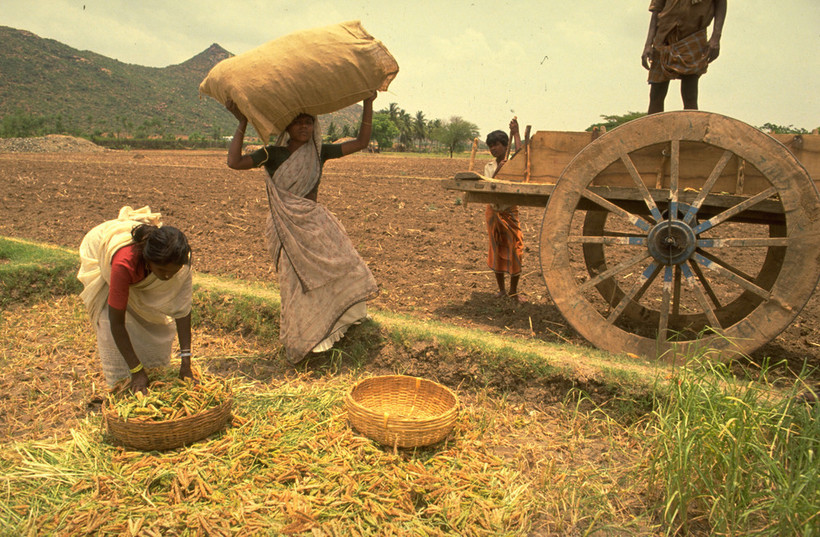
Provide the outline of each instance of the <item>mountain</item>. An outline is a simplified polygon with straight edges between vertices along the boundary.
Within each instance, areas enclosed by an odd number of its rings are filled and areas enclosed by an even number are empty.
[[[42,38],[28,31],[0,26],[0,43],[4,52],[0,57],[0,117],[7,118],[11,116],[33,120],[44,117],[61,126],[67,133],[129,135],[189,136],[195,134],[207,136],[232,134],[236,126],[236,119],[212,98],[199,95],[199,84],[217,62],[234,55],[216,43],[183,63],[162,68],[156,68],[124,63],[89,51],[80,51],[54,40]],[[326,127],[332,120],[340,130],[345,124],[357,127],[362,107],[358,104],[320,118]]]

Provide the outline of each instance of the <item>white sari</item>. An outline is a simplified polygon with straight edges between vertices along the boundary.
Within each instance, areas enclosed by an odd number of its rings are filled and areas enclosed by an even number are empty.
[[[126,206],[121,209],[117,219],[102,223],[87,233],[82,242],[79,251],[81,265],[77,277],[85,286],[80,295],[86,305],[92,325],[96,331],[98,350],[107,384],[111,387],[120,379],[131,375],[128,366],[118,349],[111,333],[107,312],[107,305],[112,259],[117,250],[132,243],[131,230],[142,223],[161,225],[161,215],[150,211],[149,206],[136,210]],[[176,333],[174,319],[183,317],[191,312],[192,296],[192,275],[190,266],[185,265],[170,279],[164,282],[151,273],[142,281],[130,286],[125,323],[134,350],[146,368],[168,366],[170,361],[172,346]]]

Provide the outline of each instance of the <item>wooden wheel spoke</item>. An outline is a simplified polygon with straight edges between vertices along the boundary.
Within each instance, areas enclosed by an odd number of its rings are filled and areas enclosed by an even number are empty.
[[[657,206],[634,163],[627,153],[622,153],[620,158],[643,198],[651,214],[659,223],[663,218]]]
[[[775,186],[770,188],[733,206],[718,214],[712,218],[701,223],[693,228],[694,233],[697,235],[722,223],[730,218],[755,205],[761,201],[777,193]]]
[[[645,293],[649,288],[660,273],[660,270],[655,270],[646,280],[633,299],[633,300],[637,301],[641,299]],[[648,270],[643,272],[647,274]],[[659,267],[664,266],[659,264]]]
[[[673,290],[673,304],[672,313],[675,315],[679,315],[680,311],[681,289],[681,272],[678,267],[675,272],[675,278]]]
[[[640,229],[647,232],[650,230],[650,224],[644,219],[625,210],[586,188],[582,193],[582,196],[607,210],[620,216]]]
[[[729,280],[747,290],[767,300],[771,297],[768,290],[763,289],[752,282],[749,278],[743,277],[698,253],[695,253],[692,258],[705,269],[715,271],[721,276]]]
[[[670,176],[669,209],[668,217],[671,219],[677,219],[678,213],[679,185],[680,163],[680,140],[671,140]]]
[[[576,235],[572,235],[567,238],[568,243],[594,244],[611,245],[638,246],[646,246],[646,236],[598,236]]]
[[[756,237],[752,238],[728,238],[718,239],[697,239],[697,246],[700,248],[714,248],[737,247],[747,248],[748,247],[769,247],[780,246],[784,247],[789,245],[790,241],[788,237],[769,237],[763,238]]]
[[[697,263],[692,263],[691,267],[701,284],[704,290],[711,302],[715,307],[716,309],[720,309],[722,306],[719,299],[709,283],[700,267]]]
[[[579,286],[579,291],[583,291],[601,282],[618,274],[628,271],[633,267],[651,256],[647,252],[643,251],[638,254],[618,265],[601,273],[595,277],[585,282]]]
[[[609,230],[605,230],[600,232],[600,236],[623,237],[645,237],[645,234],[636,233],[622,232]]]
[[[635,283],[628,293],[624,294],[620,301],[608,316],[607,320],[611,323],[618,319],[625,309],[628,304],[640,294],[643,294],[651,281],[656,277],[660,270],[660,265],[656,262],[652,262],[643,272],[638,282]]]
[[[726,149],[714,168],[687,212],[682,219],[688,224],[692,222],[697,213],[700,209],[707,196],[709,195],[717,180],[723,172],[729,161],[735,154]]]
[[[714,310],[709,303],[696,277],[688,265],[682,264],[680,267],[688,288],[693,292],[698,302],[706,315],[711,327],[716,330],[720,329],[721,327],[716,314]]]
[[[731,265],[717,256],[704,250],[696,252],[711,262],[716,264],[731,272],[739,277],[749,281],[754,281],[755,278],[747,273]]]
[[[660,315],[657,338],[661,342],[666,342],[667,338],[668,324],[673,283],[673,274],[674,270],[672,266],[665,266],[664,275],[662,286],[662,299],[660,309]]]

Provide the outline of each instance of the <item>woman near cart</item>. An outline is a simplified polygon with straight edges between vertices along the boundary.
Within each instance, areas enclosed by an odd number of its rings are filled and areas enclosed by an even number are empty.
[[[149,381],[146,368],[169,366],[174,336],[179,340],[180,378],[193,377],[191,366],[191,304],[192,298],[191,249],[184,234],[174,227],[161,225],[161,214],[151,212],[149,206],[135,211],[127,206],[121,209],[117,219],[102,223],[86,234],[79,249],[81,265],[77,277],[85,285],[81,297],[85,303],[97,335],[97,345],[106,381],[111,388],[121,379],[130,376],[132,392],[146,392]]]
[[[231,169],[244,170],[264,166],[267,172],[266,185],[270,211],[267,230],[270,251],[277,271],[281,296],[280,339],[290,363],[302,361],[311,352],[324,352],[341,338],[350,326],[359,323],[367,317],[366,301],[378,293],[375,279],[347,236],[342,225],[327,209],[316,201],[324,161],[339,158],[366,148],[370,139],[374,96],[364,100],[360,130],[356,139],[339,144],[323,144],[317,118],[306,114],[297,114],[276,142],[251,153],[243,154],[242,147],[248,119],[231,100],[225,106],[240,122],[229,147],[227,162]]]

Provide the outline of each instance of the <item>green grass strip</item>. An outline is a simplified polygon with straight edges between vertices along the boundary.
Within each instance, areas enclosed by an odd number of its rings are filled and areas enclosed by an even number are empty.
[[[79,265],[77,252],[10,238],[0,237],[0,310],[16,302],[30,303],[55,295],[78,294],[82,289],[82,284],[75,278]]]

